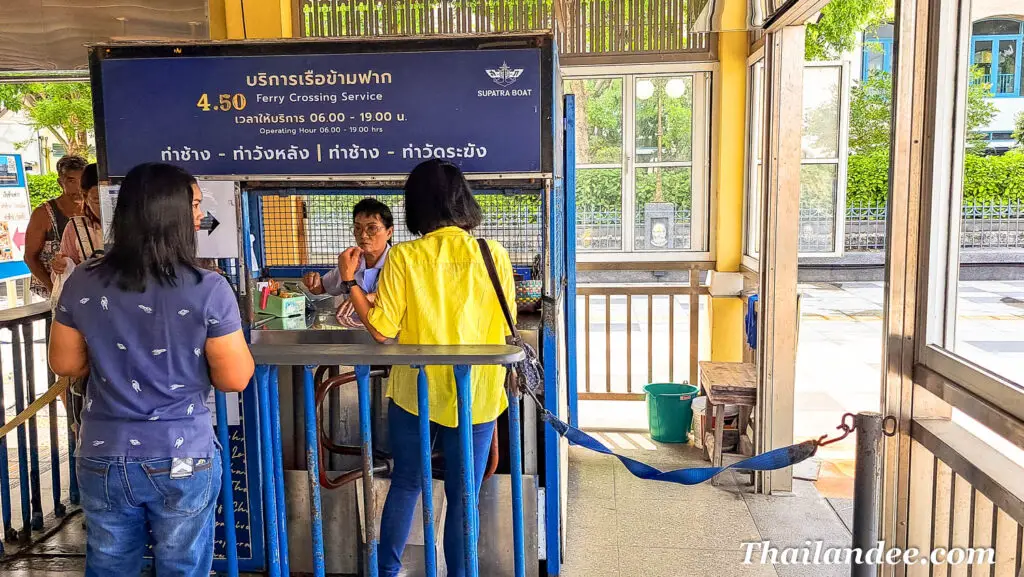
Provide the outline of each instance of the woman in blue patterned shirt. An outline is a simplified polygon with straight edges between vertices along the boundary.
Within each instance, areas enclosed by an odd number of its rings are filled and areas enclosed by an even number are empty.
[[[214,512],[221,485],[220,449],[214,437],[211,414],[205,403],[212,386],[227,393],[245,389],[255,366],[244,339],[236,297],[224,277],[201,268],[196,260],[196,235],[202,215],[200,207],[202,196],[194,178],[182,169],[166,164],[143,164],[130,171],[123,180],[113,219],[111,249],[101,258],[78,267],[64,285],[52,328],[48,362],[58,376],[88,377],[77,455],[77,473],[87,525],[86,576],[139,575],[150,533],[153,539],[156,575],[208,577],[213,559]]]

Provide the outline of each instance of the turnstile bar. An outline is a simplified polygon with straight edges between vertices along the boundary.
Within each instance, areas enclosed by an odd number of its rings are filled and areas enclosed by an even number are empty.
[[[420,366],[418,374],[418,409],[422,491],[421,495],[424,535],[425,577],[436,577],[436,539],[434,525],[432,454],[430,427],[429,389],[425,366]]]
[[[272,369],[275,378],[269,379],[269,386],[268,395],[272,401],[269,409],[274,470],[277,475],[275,489],[277,501],[276,508],[279,529],[278,538],[281,562],[281,575],[290,576],[290,565],[288,539],[283,458],[283,448],[281,422],[278,370],[275,365]]]
[[[366,555],[366,574],[370,577],[377,577],[378,573],[376,513],[374,488],[373,457],[371,399],[370,366],[366,365],[355,366],[358,391],[361,451],[363,476],[364,524]],[[315,422],[315,413],[310,419]]]
[[[525,577],[526,572],[525,557],[524,512],[522,477],[522,458],[520,412],[520,398],[514,383],[508,388],[509,406],[509,436],[512,503],[513,525],[513,549],[515,577]]]
[[[314,367],[305,366],[303,372],[303,397],[305,412],[306,461],[310,494],[311,531],[313,571],[315,577],[326,577],[326,569],[323,534],[323,522],[322,505],[320,492],[318,443],[315,392],[313,373]]]
[[[262,468],[269,473],[264,476],[262,489],[266,523],[268,571],[270,577],[281,577],[281,553],[279,539],[279,533],[288,529],[278,526],[276,484],[283,481],[274,467],[272,436],[270,430],[270,404],[269,392],[270,382],[278,379],[277,366],[257,366],[255,380],[260,408],[259,413],[260,447]]]
[[[479,564],[477,555],[478,511],[476,485],[476,477],[474,469],[471,374],[470,367],[466,365],[457,365],[453,367],[457,390],[458,406],[458,432],[460,452],[460,471],[463,506],[463,537],[465,572],[466,577],[479,577]]]

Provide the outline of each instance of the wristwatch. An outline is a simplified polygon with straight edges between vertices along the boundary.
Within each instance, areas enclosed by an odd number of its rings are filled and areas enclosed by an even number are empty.
[[[341,281],[341,285],[346,291],[350,291],[353,287],[357,286],[357,282],[354,280],[349,280],[347,281]]]

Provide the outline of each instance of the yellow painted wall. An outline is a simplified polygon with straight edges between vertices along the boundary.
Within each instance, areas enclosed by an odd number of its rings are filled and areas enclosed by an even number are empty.
[[[211,38],[215,40],[230,39],[258,39],[291,38],[293,33],[292,22],[292,4],[290,0],[209,0]]]
[[[245,39],[292,38],[292,0],[243,0],[209,0],[211,38],[215,40],[240,40]],[[266,197],[264,201],[264,213],[272,216],[266,220],[264,233],[265,237],[266,266],[307,264],[309,256],[305,248],[306,243],[296,241],[306,234],[302,226],[302,199],[287,197]]]
[[[716,230],[716,270],[723,272],[739,272],[742,256],[743,220],[746,120],[748,36],[746,32],[723,32],[718,34],[720,68],[714,83],[713,102],[717,114],[713,129],[715,146],[714,165],[717,199]],[[744,336],[743,328],[744,302],[738,297],[711,298],[711,357],[714,361],[737,362],[742,360]],[[745,24],[745,2],[727,2],[723,28],[743,30]]]

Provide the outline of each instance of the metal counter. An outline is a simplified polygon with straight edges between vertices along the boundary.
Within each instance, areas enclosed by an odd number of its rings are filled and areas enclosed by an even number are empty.
[[[370,383],[370,366],[454,366],[459,397],[460,423],[469,423],[469,367],[481,365],[509,365],[526,357],[520,348],[508,345],[410,345],[375,342],[367,331],[339,326],[330,307],[313,307],[304,318],[280,319],[260,318],[250,334],[250,349],[258,365],[269,368],[261,396],[265,395],[274,427],[281,427],[284,405],[291,399],[295,416],[291,435],[272,432],[274,461],[284,462],[284,447],[294,447],[293,461],[274,468],[273,490],[280,504],[276,514],[279,551],[284,567],[324,576],[328,572],[348,573],[358,558],[369,575],[376,575],[376,538],[380,512],[388,482],[373,477],[371,455],[380,445],[384,414],[380,382]],[[515,568],[517,574],[536,564],[536,481],[531,475],[536,469],[536,432],[527,421],[527,441],[522,444],[519,403],[514,402],[509,413],[511,430],[516,431],[512,461],[513,475],[503,475],[505,490],[481,492],[479,506],[485,517],[466,526],[474,547],[467,546],[467,568]],[[330,435],[340,442],[355,441],[362,446],[363,487],[347,486],[326,494],[315,480],[320,461],[312,369],[317,366],[355,367],[357,385],[332,400]],[[427,543],[440,544],[433,531],[421,534],[418,547],[410,547],[407,568],[422,567],[423,562],[444,574],[442,555]],[[439,518],[445,509],[443,490],[435,490],[425,510]],[[292,394],[283,393],[277,366],[293,366]],[[460,443],[464,486],[469,487],[472,464],[466,469],[466,453],[471,451],[467,438]],[[361,505],[362,523],[334,509]],[[302,483],[308,485],[306,511],[295,498]],[[523,447],[529,451],[532,462],[525,475],[520,465]],[[427,384],[425,374],[421,372],[419,388],[420,399],[426,399]],[[512,519],[516,548],[508,546],[507,532]],[[421,430],[429,416],[421,401]],[[477,510],[477,498],[469,496],[470,510]],[[535,340],[539,330],[529,326],[528,333]],[[420,448],[424,455],[430,455],[429,444]],[[531,521],[524,524],[524,512]],[[523,550],[530,552],[525,560]]]

